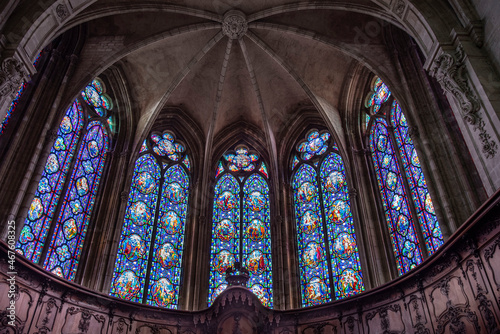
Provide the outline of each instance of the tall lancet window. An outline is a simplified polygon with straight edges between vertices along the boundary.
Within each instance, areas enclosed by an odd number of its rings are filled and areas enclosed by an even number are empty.
[[[294,196],[294,208],[297,232],[298,249],[302,298],[302,306],[311,306],[354,295],[364,290],[361,268],[354,226],[344,165],[338,149],[328,132],[312,129],[296,147],[297,154],[292,157],[291,165],[292,173],[292,185]]]
[[[227,269],[234,267],[236,262],[241,263],[249,272],[248,286],[266,307],[273,307],[272,278],[271,241],[270,230],[270,213],[268,175],[267,167],[256,152],[251,151],[245,146],[241,145],[236,147],[234,151],[228,151],[219,162],[216,174],[216,180],[213,209],[212,236],[210,267],[209,298],[208,302],[210,306],[215,299],[227,286],[225,279]]]
[[[366,101],[366,132],[372,154],[372,158],[385,212],[399,274],[404,274],[422,262],[423,256],[421,243],[425,244],[425,249],[430,256],[443,244],[443,236],[434,209],[417,153],[409,133],[409,127],[405,117],[397,101],[392,97],[389,89],[380,78],[375,78],[372,84],[372,90],[368,95]]]
[[[176,139],[174,132],[166,131],[162,133],[152,133],[150,137],[143,142],[139,155],[136,161],[116,260],[110,295],[136,302],[173,309],[177,308],[181,281],[184,234],[187,215],[190,180],[190,161],[183,143]]]
[[[77,98],[67,110],[60,124],[55,141],[52,147],[16,246],[17,251],[33,262],[43,264],[44,268],[60,276],[70,280],[74,279],[104,166],[109,145],[109,134],[114,131],[110,126],[113,122],[111,99],[105,94],[106,88],[100,79],[96,78],[81,93],[82,97]]]

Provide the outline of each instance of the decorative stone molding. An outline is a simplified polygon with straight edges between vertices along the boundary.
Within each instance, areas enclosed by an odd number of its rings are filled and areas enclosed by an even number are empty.
[[[63,21],[70,16],[70,12],[69,11],[65,4],[62,3],[58,5],[55,10],[58,18],[61,21]]]
[[[28,71],[24,68],[23,64],[16,59],[11,57],[12,58],[7,58],[2,62],[0,70],[0,95],[4,97],[10,97],[12,98],[19,87],[23,82],[29,80],[29,76]]]
[[[400,17],[402,17],[407,6],[405,1],[403,0],[398,0],[395,5],[394,8],[394,12]]]
[[[460,107],[463,119],[472,126],[474,130],[479,132],[479,136],[483,146],[482,150],[487,158],[493,158],[497,152],[498,146],[485,129],[485,122],[480,113],[480,103],[478,98],[469,85],[469,79],[465,62],[466,54],[460,44],[453,55],[444,51],[433,63],[430,70],[430,74],[437,79],[443,89],[454,96]]]
[[[243,12],[236,10],[229,10],[224,16],[223,24],[222,25],[222,29],[223,33],[231,39],[239,39],[245,35],[248,29],[248,26],[245,14]]]

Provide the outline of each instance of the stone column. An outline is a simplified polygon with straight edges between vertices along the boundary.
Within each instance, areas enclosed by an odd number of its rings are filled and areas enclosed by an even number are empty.
[[[440,84],[447,96],[479,174],[488,195],[492,195],[496,189],[500,188],[500,154],[499,150],[500,136],[500,91],[498,87],[500,80],[490,61],[468,36],[454,33],[452,45],[442,45],[438,48],[433,57],[428,58],[425,66],[429,72]]]

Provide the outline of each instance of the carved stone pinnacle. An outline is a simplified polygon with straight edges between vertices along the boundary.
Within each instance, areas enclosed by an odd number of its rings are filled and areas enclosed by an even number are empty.
[[[224,16],[222,27],[222,30],[225,35],[232,39],[239,39],[246,34],[248,27],[246,16],[244,13],[238,10],[229,10]]]

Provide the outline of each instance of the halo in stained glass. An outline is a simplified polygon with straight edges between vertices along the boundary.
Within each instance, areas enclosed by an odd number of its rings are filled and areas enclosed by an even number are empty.
[[[342,233],[341,233],[336,237],[335,242],[333,248],[335,252],[335,255],[344,260],[345,260],[351,257],[354,252],[356,251],[356,243],[354,239],[351,234],[344,232]]]
[[[224,191],[217,199],[217,200],[216,204],[218,208],[224,211],[229,211],[234,209],[238,204],[238,202],[235,195],[229,191]]]
[[[265,270],[266,270],[266,262],[267,262],[263,253],[259,250],[254,250],[249,256],[246,262],[247,268],[252,274],[259,275]]]
[[[336,200],[333,204],[328,212],[328,218],[332,221],[338,224],[339,224],[343,223],[345,219],[346,219],[350,212],[350,210],[349,206],[347,206],[345,202],[341,200]]]
[[[317,277],[313,277],[305,287],[306,293],[306,297],[308,301],[311,305],[318,305],[325,302],[328,297],[328,288],[324,281]]]
[[[349,268],[343,271],[340,278],[337,283],[337,289],[342,296],[346,297],[363,291],[362,280],[358,272],[357,272]]]
[[[71,219],[66,220],[63,225],[63,230],[64,236],[68,241],[73,239],[76,235],[78,231],[75,220],[73,218],[69,218]]]
[[[30,220],[36,220],[40,218],[42,216],[43,212],[43,207],[40,198],[36,197],[35,197],[32,202],[30,208],[28,212],[28,216]]]
[[[60,125],[60,130],[63,134],[67,134],[71,132],[73,130],[73,126],[71,120],[72,119],[68,116],[64,116],[62,121]]]
[[[146,245],[144,240],[137,234],[130,234],[125,240],[123,244],[124,249],[123,252],[127,259],[131,261],[136,261],[136,260],[144,257],[146,250]]]
[[[151,215],[147,206],[145,202],[141,201],[137,201],[130,206],[129,211],[130,217],[131,219],[136,225],[141,226],[150,221]]]
[[[215,228],[215,233],[216,237],[222,241],[228,241],[236,236],[236,230],[234,224],[228,219],[223,219],[221,222],[217,223],[216,227]]]
[[[152,297],[158,306],[166,307],[176,300],[176,296],[175,298],[176,292],[172,283],[166,278],[160,278],[153,286],[151,290]]]
[[[310,202],[315,195],[316,194],[316,190],[312,183],[308,182],[305,182],[299,187],[298,192],[298,197],[300,201],[305,202]]]
[[[131,271],[124,271],[119,277],[116,281],[114,286],[117,293],[121,298],[129,300],[133,298],[140,290],[140,283],[136,275]]]
[[[310,242],[306,247],[306,248],[303,254],[303,260],[306,265],[311,268],[316,268],[319,264],[324,258],[322,247],[317,243],[315,242]]]
[[[177,182],[173,182],[168,185],[166,195],[169,200],[173,203],[177,204],[184,200],[185,198],[184,188],[178,183]]]
[[[250,240],[256,242],[261,240],[265,237],[266,233],[266,227],[264,223],[260,220],[258,219],[253,219],[251,223],[248,226],[246,230],[246,234]]]
[[[177,265],[177,263],[179,260],[179,256],[177,252],[172,244],[167,242],[168,243],[163,244],[159,250],[158,249],[158,254],[157,256],[159,260],[160,263],[164,268],[169,269]]]
[[[309,210],[304,213],[304,214],[301,220],[300,229],[301,227],[302,232],[306,234],[310,234],[314,232],[318,227],[320,223],[318,215],[314,212],[310,210]]]
[[[266,202],[266,198],[265,197],[261,192],[257,191],[254,191],[248,196],[247,201],[248,207],[253,211],[257,212],[262,210],[264,207]]]
[[[221,250],[216,256],[216,261],[215,266],[214,266],[217,271],[222,274],[226,272],[226,270],[234,265],[235,261],[233,254],[226,250]]]
[[[167,233],[171,235],[173,235],[177,233],[182,227],[182,223],[181,219],[178,214],[174,211],[168,211],[160,218],[161,226],[162,229]]]
[[[84,176],[83,176],[77,180],[76,185],[77,191],[79,196],[83,196],[88,193],[89,189],[88,181],[86,177]]]
[[[140,192],[144,194],[149,194],[153,192],[155,190],[156,186],[156,182],[152,175],[148,172],[142,172],[136,179],[136,185]]]
[[[52,174],[56,173],[59,169],[59,163],[56,154],[52,153],[51,153],[48,158],[47,161],[45,168],[45,170],[48,174]]]
[[[345,178],[343,174],[341,172],[337,171],[332,171],[329,175],[326,181],[326,187],[325,185],[326,190],[327,190],[334,193],[340,191],[340,190],[345,184]]]

